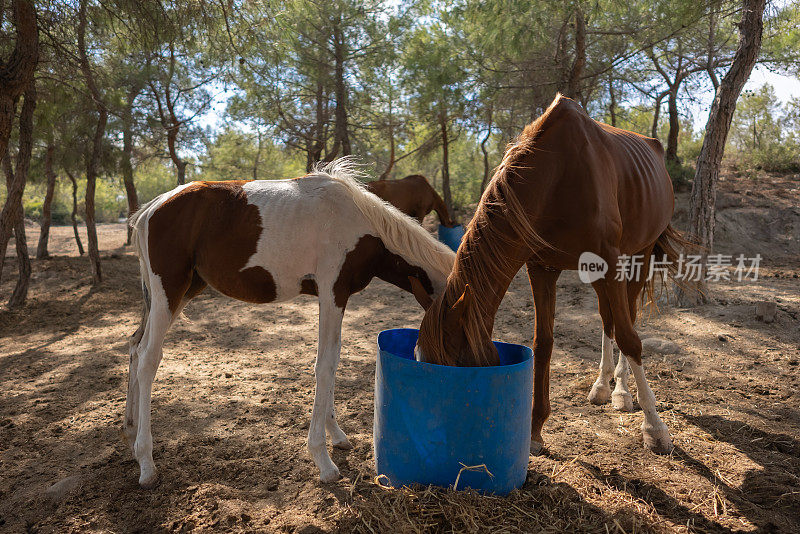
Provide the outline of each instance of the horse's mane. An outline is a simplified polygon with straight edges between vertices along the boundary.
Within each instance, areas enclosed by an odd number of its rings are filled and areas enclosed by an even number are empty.
[[[436,328],[441,328],[443,314],[442,303],[453,304],[459,299],[468,283],[481,288],[490,288],[498,285],[491,282],[500,274],[519,269],[519,262],[536,255],[538,250],[551,247],[534,229],[521,201],[514,190],[514,181],[519,181],[520,177],[515,171],[521,160],[535,150],[536,142],[550,125],[549,119],[557,105],[565,99],[559,93],[552,103],[542,115],[526,127],[516,140],[508,146],[502,160],[482,196],[477,210],[465,233],[464,244],[460,247],[456,262],[448,280],[447,288],[443,299],[437,299],[433,305],[440,308],[429,311],[439,318]],[[490,305],[496,299],[488,299],[481,295],[476,295],[461,321],[474,362],[456,361],[457,355],[445,354],[442,332],[425,331],[420,334],[426,337],[426,346],[435,348],[437,355],[425,355],[430,362],[448,365],[497,365],[496,352],[487,352],[487,340],[491,339],[491,321],[486,320],[497,312]],[[498,222],[505,222],[508,226],[502,231],[498,231]],[[516,248],[517,254],[511,254]]]
[[[403,257],[410,263],[441,273],[443,278],[450,272],[455,261],[455,254],[445,245],[436,240],[420,225],[414,220],[366,189],[363,183],[356,178],[362,175],[354,158],[344,157],[329,163],[317,164],[313,169],[312,174],[325,176],[345,186],[357,207],[369,222],[385,245],[390,251]]]

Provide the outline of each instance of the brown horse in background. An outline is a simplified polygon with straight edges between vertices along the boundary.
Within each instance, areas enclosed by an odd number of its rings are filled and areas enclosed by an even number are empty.
[[[491,339],[495,315],[510,283],[523,264],[527,266],[535,307],[534,370],[534,399],[531,452],[538,453],[543,446],[542,427],[550,413],[549,380],[557,280],[562,270],[576,270],[582,253],[592,252],[608,264],[605,276],[592,282],[604,327],[604,356],[613,338],[628,360],[637,384],[639,401],[644,413],[643,433],[645,446],[659,453],[673,449],[668,429],[657,414],[655,398],[645,378],[641,360],[642,344],[633,325],[637,315],[637,299],[648,282],[648,293],[652,296],[652,280],[646,281],[651,253],[669,258],[675,267],[675,244],[684,241],[670,226],[674,203],[672,184],[664,165],[663,150],[659,141],[593,121],[573,100],[558,95],[541,117],[526,127],[514,145],[510,146],[490,183],[467,230],[444,294],[432,301],[417,283],[414,294],[427,310],[420,329],[416,355],[421,361],[458,366],[496,365],[499,360]],[[640,254],[644,256],[643,276],[630,279],[615,276],[619,258]],[[607,402],[599,394],[592,402]]]
[[[445,204],[440,196],[423,175],[411,175],[398,180],[380,180],[367,183],[368,190],[396,207],[405,214],[415,218],[421,223],[425,216],[432,211],[436,212],[442,225],[451,227],[455,225]]]

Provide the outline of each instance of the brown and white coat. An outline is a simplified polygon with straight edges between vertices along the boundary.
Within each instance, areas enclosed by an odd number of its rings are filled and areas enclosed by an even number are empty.
[[[152,457],[150,402],[152,385],[162,354],[162,346],[167,330],[189,300],[209,285],[229,297],[253,303],[281,302],[302,294],[318,295],[320,311],[315,397],[307,445],[324,481],[336,480],[340,473],[328,454],[325,443],[326,429],[335,447],[352,447],[336,421],[334,410],[334,379],[340,352],[342,318],[349,296],[363,289],[375,276],[411,292],[411,281],[432,295],[442,291],[454,261],[454,254],[411,219],[363,188],[348,160],[342,159],[299,179],[272,181],[193,182],[158,196],[130,218],[140,263],[145,304],[141,326],[131,338],[129,384],[123,432],[140,466],[140,485],[150,487],[158,480]]]

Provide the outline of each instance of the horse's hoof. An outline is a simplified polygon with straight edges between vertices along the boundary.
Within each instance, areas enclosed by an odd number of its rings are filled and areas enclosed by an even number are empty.
[[[644,444],[648,449],[657,454],[670,454],[674,447],[668,430],[665,425],[663,429],[656,431],[643,431]]]
[[[331,444],[335,448],[343,450],[351,450],[354,448],[350,441],[345,437],[343,440],[336,441]]]
[[[140,487],[146,490],[150,490],[156,487],[159,482],[159,478],[157,472],[154,472],[149,475],[145,476],[144,475],[140,476],[139,483]]]
[[[606,404],[609,400],[611,396],[611,388],[607,386],[600,385],[595,383],[592,388],[588,396],[588,401],[592,404],[597,405],[601,405]]]
[[[542,454],[544,449],[544,443],[532,440],[530,444],[530,454],[533,456],[538,456]]]
[[[329,483],[337,481],[341,476],[338,468],[334,464],[331,469],[321,470],[320,475],[320,479],[322,483]]]
[[[616,392],[612,394],[612,404],[613,408],[620,411],[629,412],[633,412],[633,405],[632,396],[628,393],[616,393]]]

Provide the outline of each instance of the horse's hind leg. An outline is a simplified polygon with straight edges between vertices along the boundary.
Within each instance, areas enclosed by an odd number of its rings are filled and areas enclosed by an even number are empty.
[[[145,301],[143,307],[143,314],[140,325],[131,337],[129,341],[129,377],[124,418],[121,433],[128,446],[133,450],[133,448],[136,437],[138,425],[138,380],[137,376],[138,362],[138,353],[139,345],[143,337],[147,323],[147,319],[149,314],[149,298],[146,292],[146,288],[142,287],[145,294]]]
[[[666,453],[672,450],[672,444],[668,429],[659,416],[656,410],[656,400],[649,386],[645,377],[641,359],[642,346],[641,341],[633,326],[633,318],[631,314],[627,283],[610,278],[605,281],[606,290],[614,319],[615,331],[615,338],[620,349],[627,358],[636,381],[639,403],[644,413],[644,420],[642,427],[645,446],[657,453]],[[618,252],[604,259],[611,265],[617,265]]]
[[[597,294],[598,300],[598,310],[603,323],[603,327],[601,347],[601,358],[599,368],[599,374],[588,396],[588,400],[593,404],[600,405],[607,403],[611,397],[611,392],[610,381],[613,375],[614,370],[613,339],[613,319],[604,286],[596,281],[593,286]],[[621,354],[619,359],[624,360],[624,358]]]
[[[628,385],[629,370],[630,370],[628,359],[620,351],[618,363],[614,370],[615,387],[611,397],[613,408],[620,411],[629,412],[633,412],[633,404],[632,397]]]
[[[171,287],[162,287],[161,277],[155,276],[151,277],[151,302],[147,322],[142,339],[138,347],[138,363],[136,369],[136,379],[138,383],[138,425],[133,450],[140,467],[139,485],[146,489],[153,487],[157,481],[157,472],[152,456],[151,411],[151,395],[154,378],[162,357],[162,349],[165,336],[173,320],[179,312],[183,304],[181,300],[191,285],[191,279],[188,271],[182,283],[173,278]],[[169,308],[169,301],[180,302],[174,311]]]
[[[622,411],[629,412],[633,412],[633,405],[632,396],[628,387],[629,367],[629,363],[627,358],[620,354],[619,360],[614,372],[615,382],[615,388],[612,394],[612,404],[615,409]],[[635,323],[637,315],[637,303],[640,294],[646,282],[647,274],[649,270],[649,258],[652,250],[646,250],[637,255],[643,256],[645,259],[641,275],[627,282],[627,294],[629,314],[632,322]]]

